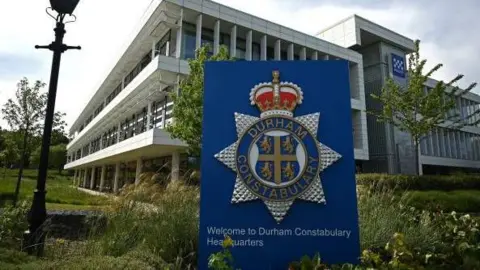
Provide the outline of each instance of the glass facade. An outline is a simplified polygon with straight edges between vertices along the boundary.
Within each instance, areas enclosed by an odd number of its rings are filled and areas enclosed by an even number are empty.
[[[148,108],[145,107],[133,114],[123,119],[120,124],[120,128],[116,126],[110,128],[100,136],[91,141],[82,147],[83,151],[79,149],[74,152],[67,157],[68,162],[72,162],[76,160],[87,156],[101,150],[116,144],[116,143],[130,138],[140,134],[152,128],[162,128],[170,122],[171,118],[171,112],[173,108],[173,102],[167,98],[153,102],[152,101],[151,122],[148,124]]]
[[[480,160],[480,135],[463,131],[443,128],[436,128],[429,135],[422,139],[420,146],[421,154],[426,156],[470,160]]]
[[[130,83],[135,79],[138,75],[152,60],[152,50],[145,54],[137,64],[124,78],[108,95],[104,102],[101,103],[93,113],[85,122],[85,124],[80,127],[79,132],[81,132],[98,114]],[[172,36],[171,29],[156,43],[154,54],[155,56],[159,55],[170,55],[175,51],[174,41]],[[168,54],[167,54],[167,50],[169,50]]]

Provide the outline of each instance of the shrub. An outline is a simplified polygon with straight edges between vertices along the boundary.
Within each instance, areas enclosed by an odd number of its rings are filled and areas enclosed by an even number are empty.
[[[22,201],[17,207],[7,206],[1,210],[2,212],[0,216],[0,247],[6,247],[15,249],[20,250],[23,237],[23,233],[28,227],[27,218],[27,214],[30,204],[26,201]]]
[[[358,184],[368,187],[383,188],[406,190],[445,190],[443,191],[460,190],[475,189],[480,190],[480,175],[453,175],[449,176],[427,175],[420,176],[412,175],[399,175],[377,174],[359,174],[356,176]]]
[[[169,263],[176,263],[180,260],[183,267],[188,268],[189,264],[194,264],[196,260],[196,252],[198,237],[198,212],[199,192],[197,187],[186,186],[180,183],[172,182],[163,191],[159,191],[150,198],[151,203],[135,202],[131,200],[133,194],[125,194],[115,206],[116,211],[108,214],[108,221],[103,235],[98,240],[103,254],[113,256],[122,256],[141,246],[146,248]],[[139,191],[135,191],[135,197],[149,197],[141,195]]]
[[[31,262],[35,260],[35,257],[32,257],[23,252],[13,249],[0,248],[0,269],[19,269],[14,266],[21,264]]]
[[[426,250],[430,250],[442,245],[440,234],[437,225],[433,223],[430,216],[424,212],[419,212],[412,208],[406,206],[409,202],[409,198],[405,193],[398,197],[394,196],[395,190],[378,190],[376,191],[359,191],[358,206],[361,243],[363,249],[370,248],[381,248],[387,243],[394,233],[399,232],[405,236],[405,242],[409,245],[414,245]]]
[[[432,251],[425,250],[414,243],[408,244],[404,234],[400,233],[395,233],[385,244],[382,248],[369,248],[362,251],[360,265],[355,266],[350,264],[328,266],[322,263],[319,254],[312,258],[305,256],[298,262],[292,262],[289,267],[290,270],[331,269],[348,269],[352,270],[371,269],[433,269],[438,270],[463,269],[467,270],[480,269],[480,236],[478,223],[467,215],[459,217],[454,212],[450,214],[441,213],[437,214],[424,213],[431,217],[433,222],[438,225],[441,233],[441,240],[447,243],[443,247]]]
[[[437,211],[441,210],[447,212],[455,211],[460,212],[480,212],[480,191],[456,190],[458,191],[451,191],[447,192],[443,191],[416,191],[408,192],[409,200],[409,204],[417,208],[427,209],[431,211]]]

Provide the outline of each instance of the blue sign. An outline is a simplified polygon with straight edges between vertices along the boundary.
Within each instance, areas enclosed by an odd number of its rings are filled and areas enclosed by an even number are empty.
[[[245,270],[252,269],[287,269],[290,262],[298,260],[305,255],[313,256],[318,252],[326,263],[357,263],[360,253],[353,144],[348,62],[338,61],[283,61],[207,62],[205,68],[203,132],[201,168],[202,172],[199,251],[199,270],[207,269],[208,258],[211,254],[222,250],[222,241],[227,234],[234,241],[231,251],[235,261],[235,266]]]
[[[403,57],[397,55],[392,53],[392,71],[393,75],[398,77],[405,78],[405,61]]]

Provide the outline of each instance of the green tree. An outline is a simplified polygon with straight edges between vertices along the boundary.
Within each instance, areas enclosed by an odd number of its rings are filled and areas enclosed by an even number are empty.
[[[37,142],[40,140],[35,140],[35,136],[40,136],[42,131],[47,97],[46,93],[42,93],[41,90],[46,84],[38,80],[31,85],[27,78],[23,78],[17,85],[17,89],[15,93],[15,99],[9,99],[4,105],[1,111],[3,115],[3,119],[7,121],[12,130],[21,134],[22,141],[21,146],[22,152],[19,163],[20,167],[17,182],[13,204],[16,205],[22,177],[25,164],[31,150],[34,149],[31,142]],[[63,130],[65,125],[62,119],[64,114],[56,112],[54,122],[54,130]]]
[[[15,142],[12,138],[13,133],[4,132],[2,135],[3,137],[3,148],[0,152],[0,160],[3,164],[4,168],[4,174],[3,178],[5,179],[6,173],[7,168],[16,163],[20,158],[20,151]]]
[[[224,46],[220,47],[219,51],[216,55],[209,56],[209,46],[199,48],[196,52],[196,58],[189,60],[190,73],[186,78],[181,81],[179,86],[181,93],[170,93],[174,104],[172,112],[172,116],[174,120],[172,124],[167,127],[167,131],[171,133],[172,138],[180,139],[189,145],[189,153],[194,156],[199,156],[201,147],[203,108],[204,63],[207,61],[220,61],[231,60],[228,54],[228,49]]]
[[[48,167],[51,169],[57,169],[61,175],[61,173],[65,164],[66,164],[67,158],[66,144],[57,144],[59,145],[54,145],[50,147],[49,152],[49,158]],[[36,166],[38,166],[40,159],[40,155],[41,147],[37,147],[32,153],[31,159],[33,164]]]
[[[424,72],[425,65],[427,61],[420,58],[420,40],[415,41],[415,51],[409,55],[407,85],[404,87],[395,82],[392,78],[388,79],[385,85],[382,89],[380,95],[371,94],[372,98],[382,104],[381,109],[369,112],[377,117],[377,121],[388,123],[396,127],[403,132],[408,132],[411,136],[412,145],[414,149],[415,163],[415,170],[417,175],[419,170],[419,145],[422,139],[426,137],[430,131],[438,126],[443,124],[450,128],[456,129],[461,128],[467,125],[476,125],[472,117],[477,114],[479,114],[479,110],[467,116],[462,116],[455,110],[457,98],[463,96],[475,87],[477,83],[473,83],[463,90],[454,85],[463,78],[463,75],[459,75],[447,83],[440,81],[431,89],[426,91],[425,84],[430,77],[444,65],[438,64],[428,71]]]

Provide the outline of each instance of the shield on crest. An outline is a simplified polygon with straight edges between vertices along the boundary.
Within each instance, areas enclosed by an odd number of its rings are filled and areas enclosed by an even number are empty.
[[[251,153],[255,153],[251,158],[253,170],[259,179],[270,185],[274,185],[279,186],[286,185],[295,180],[303,169],[305,162],[305,152],[301,143],[293,136],[287,132],[283,131],[273,131],[260,135],[252,146]]]

